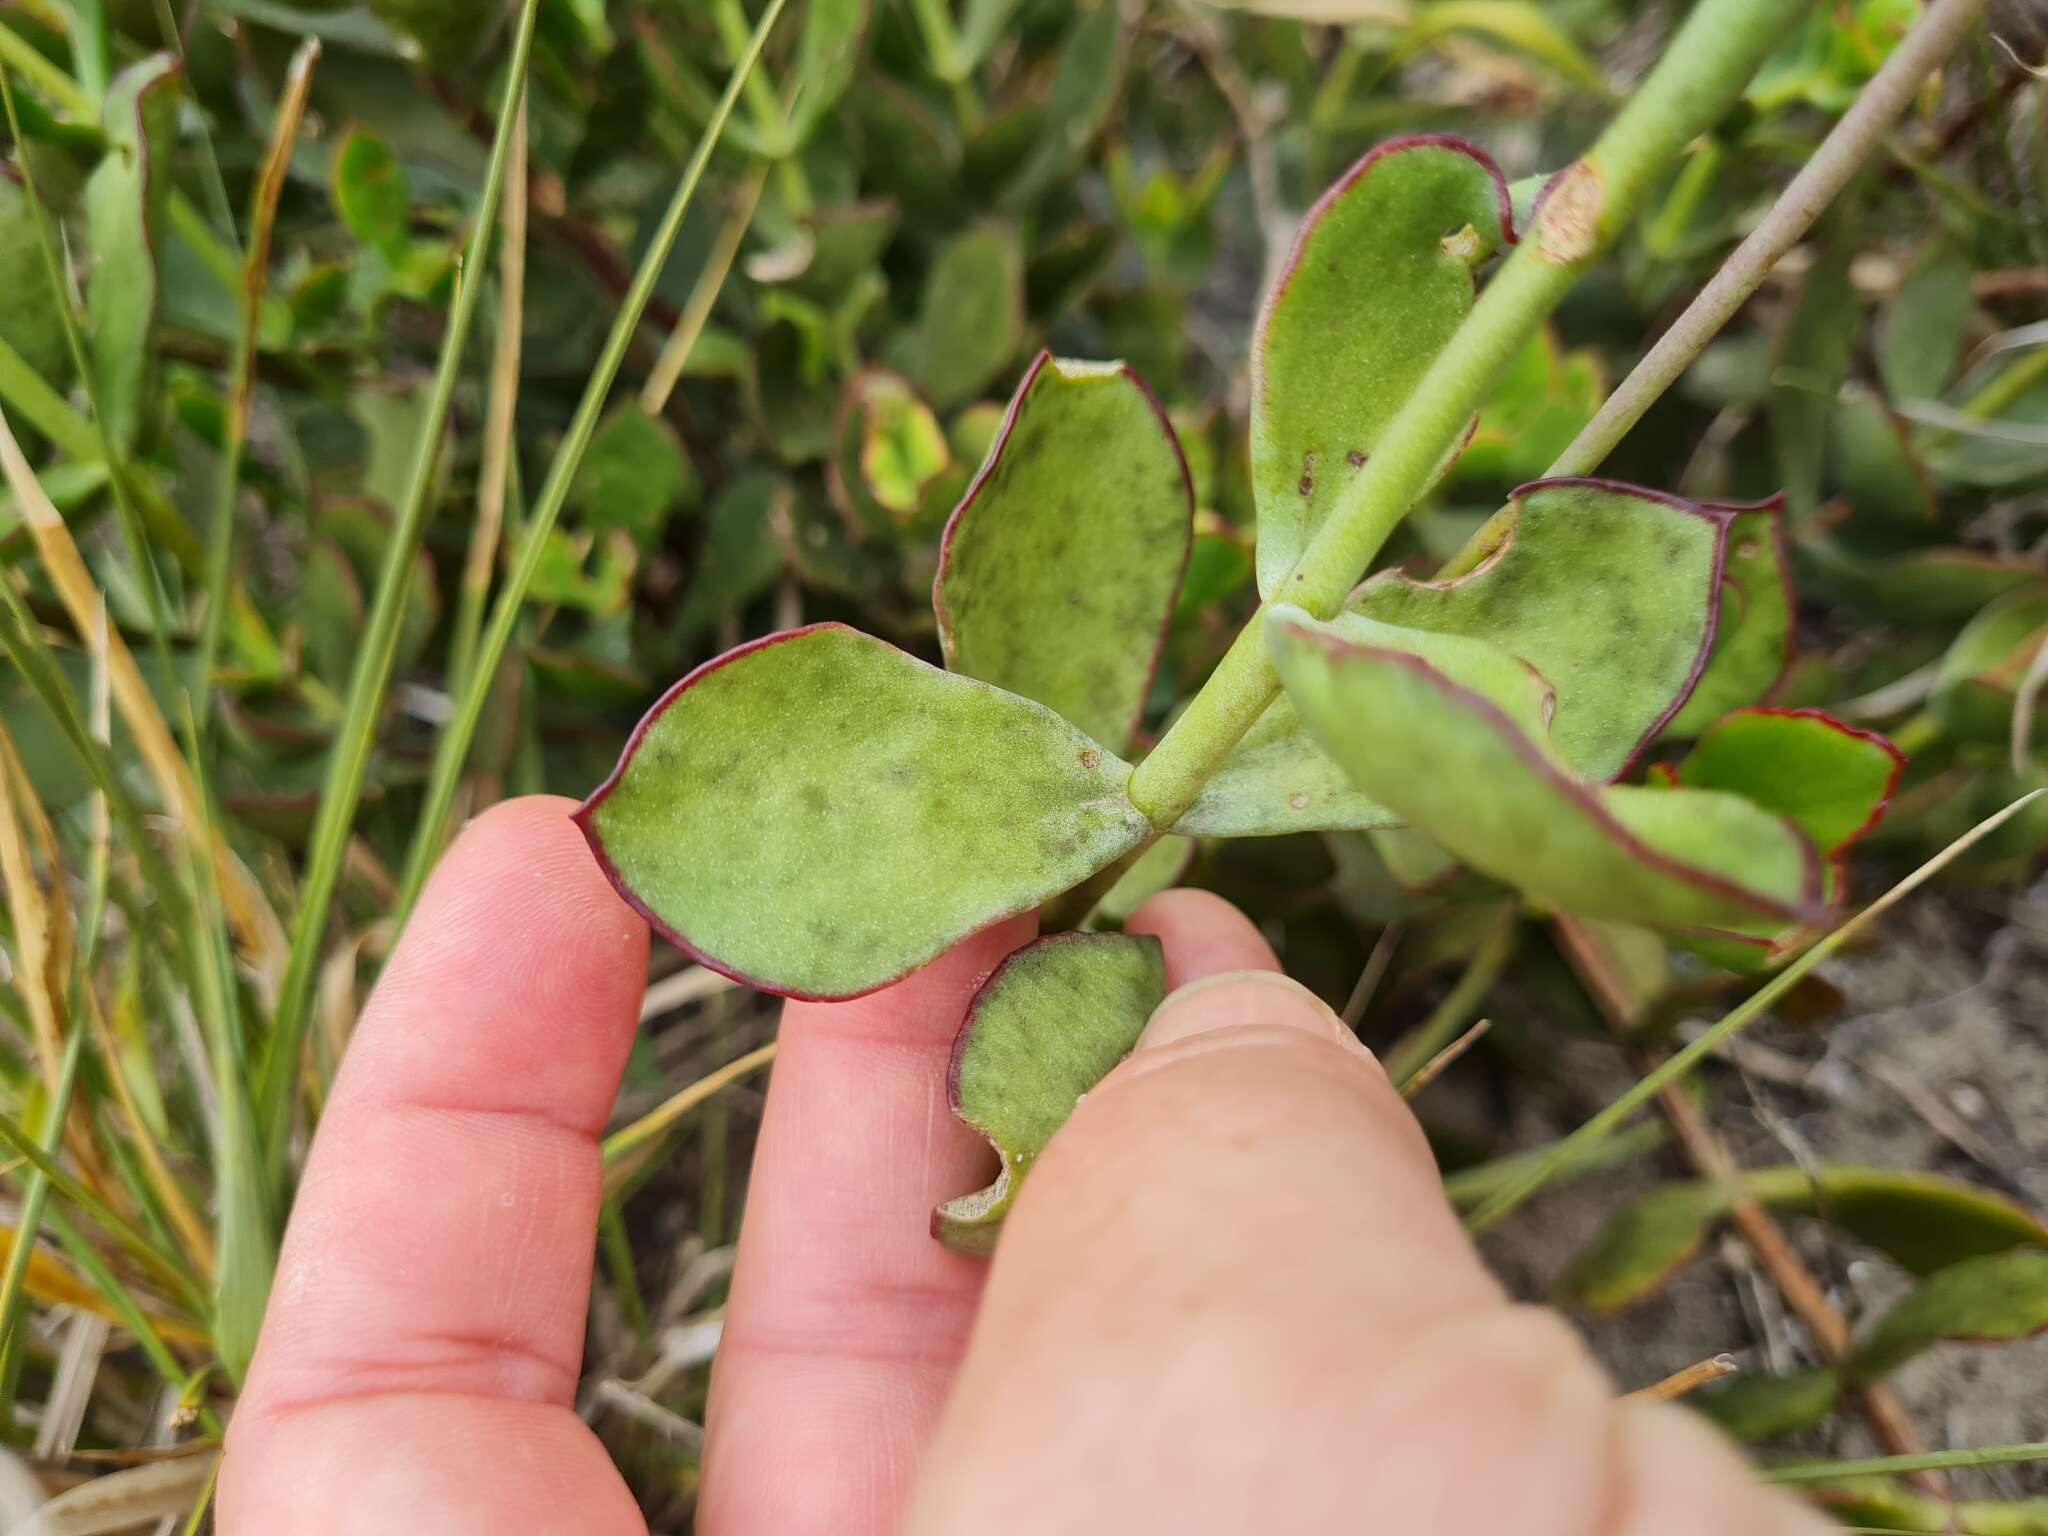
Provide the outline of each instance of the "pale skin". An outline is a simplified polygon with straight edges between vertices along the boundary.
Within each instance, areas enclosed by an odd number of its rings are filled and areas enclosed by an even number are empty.
[[[980,934],[906,982],[850,1004],[789,1004],[759,1143],[723,1342],[715,1365],[698,1529],[708,1536],[1007,1536],[1156,1531],[1537,1536],[1822,1536],[1826,1522],[1755,1481],[1735,1452],[1682,1410],[1621,1399],[1563,1322],[1507,1300],[1459,1231],[1415,1122],[1371,1056],[1308,994],[1284,979],[1257,930],[1214,896],[1182,891],[1156,898],[1131,925],[1163,940],[1173,993],[1131,1059],[1085,1099],[1029,1178],[992,1265],[948,1254],[927,1235],[930,1206],[987,1181],[992,1156],[945,1108],[944,1063],[966,999],[1030,921]],[[287,1236],[261,1346],[230,1432],[217,1513],[224,1536],[646,1536],[641,1515],[596,1438],[574,1413],[598,1201],[598,1146],[637,1019],[650,936],[599,875],[559,799],[501,804],[469,827],[443,862],[362,1019],[323,1119]]]

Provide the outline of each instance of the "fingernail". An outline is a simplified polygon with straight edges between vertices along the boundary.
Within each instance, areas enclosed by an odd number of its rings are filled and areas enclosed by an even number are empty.
[[[1142,1052],[1219,1029],[1249,1025],[1292,1028],[1341,1041],[1352,1040],[1351,1031],[1324,1002],[1304,986],[1281,973],[1262,969],[1219,973],[1191,983],[1174,992],[1154,1011],[1135,1048]]]

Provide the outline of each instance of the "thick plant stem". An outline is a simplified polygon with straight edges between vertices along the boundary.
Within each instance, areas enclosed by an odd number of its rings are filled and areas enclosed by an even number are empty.
[[[1664,56],[1588,153],[1552,179],[1537,207],[1531,231],[1486,286],[1471,312],[1386,429],[1364,470],[1350,484],[1275,596],[1323,618],[1332,616],[1463,433],[1494,379],[1676,162],[1688,143],[1720,118],[1803,7],[1798,0],[1701,0],[1666,48]],[[1263,616],[1255,616],[1209,682],[1131,779],[1129,796],[1157,827],[1171,827],[1279,689],[1263,647]]]
[[[1981,17],[1987,0],[1936,0],[1840,119],[1760,222],[1552,465],[1549,475],[1589,474],[1684,371],[1824,211],[1911,102],[1924,80],[1946,60]]]

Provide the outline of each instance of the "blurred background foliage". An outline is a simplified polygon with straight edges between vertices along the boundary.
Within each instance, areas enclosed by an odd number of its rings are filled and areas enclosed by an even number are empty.
[[[524,159],[430,485],[422,546],[393,543],[502,95],[512,15],[494,0],[293,5],[276,0],[0,0],[0,52],[12,98],[0,185],[0,406],[104,603],[105,633],[86,623],[18,485],[0,496],[11,668],[0,678],[9,966],[0,1057],[9,1145],[62,1156],[15,1163],[17,1254],[5,1281],[0,1430],[46,1493],[107,1470],[71,1453],[208,1442],[247,1350],[293,1172],[361,992],[375,976],[436,737],[477,656],[480,622],[639,259],[759,13],[738,0],[546,0],[537,13]],[[1199,531],[1149,723],[1193,690],[1255,605],[1245,451],[1245,351],[1257,300],[1306,205],[1362,151],[1402,133],[1468,134],[1528,193],[1582,148],[1669,35],[1678,8],[1655,0],[1281,0],[1233,10],[1185,0],[798,0],[747,84],[537,566],[463,783],[462,806],[535,790],[586,793],[658,690],[723,647],[776,628],[840,617],[936,659],[929,595],[937,540],[1034,351],[1130,361],[1169,408],[1194,471]],[[1892,736],[1912,759],[1889,817],[1858,849],[1857,894],[2043,780],[2037,692],[2048,666],[2048,18],[1998,6],[1822,224],[1610,459],[1608,474],[1709,499],[1784,493],[1798,647],[1770,702],[1827,709]],[[1477,1082],[1484,1114],[1431,1120],[1461,1202],[1483,1199],[1530,1122],[1516,1099],[1590,1106],[1559,1038],[1634,1065],[1754,983],[1625,929],[1557,929],[1412,838],[1385,833],[1217,843],[1154,864],[1244,902],[1294,971],[1387,1043],[1447,1040],[1490,1009],[1502,1025],[1437,1094]],[[1926,1279],[1853,1355],[1804,1335],[1786,1369],[1745,1376],[1715,1410],[1758,1439],[1852,1421],[1865,1386],[1947,1336],[2021,1336],[2048,1322],[2042,1169],[1977,1158],[1967,1184],[1766,1161],[1754,1201],[1717,1185],[1710,1097],[1666,1107],[1700,1182],[1663,1182],[1624,1207],[1563,1278],[1570,1300],[1609,1307],[1656,1289],[1738,1205],[1822,1225]],[[1763,210],[1919,14],[1917,0],[1827,0],[1781,46],[1736,114],[1694,148],[1648,215],[1503,376],[1469,449],[1389,554],[1434,567],[1560,450]],[[758,1098],[744,1085],[641,1128],[613,1163],[586,1400],[662,1531],[687,1528],[704,1382]],[[232,1104],[262,1054],[277,977],[259,962],[264,908],[288,918],[374,595],[381,582],[405,583],[395,672],[320,955],[315,1023],[265,1166],[243,1168]],[[123,638],[170,729],[201,699],[198,799],[249,875],[236,971],[165,935],[178,910],[140,822],[107,833],[81,740],[119,685],[104,633]],[[670,955],[659,960],[621,1126],[770,1037],[772,1011]],[[1950,876],[1984,893],[2022,889],[2048,839],[2047,800],[1971,852]],[[1926,1489],[1866,1481],[1834,1499],[1865,1525],[1937,1530]],[[102,761],[143,812],[175,807],[127,712]],[[2048,1531],[2048,1512],[2005,1483],[1964,1529]],[[150,1518],[192,1508],[208,1461],[137,1492]],[[298,134],[266,148],[295,105],[291,59],[316,38]],[[1815,981],[1782,1014],[1839,1016],[1840,990]],[[232,516],[231,564],[209,577],[220,507]]]

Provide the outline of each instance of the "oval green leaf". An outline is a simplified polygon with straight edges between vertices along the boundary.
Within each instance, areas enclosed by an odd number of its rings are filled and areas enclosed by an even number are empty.
[[[1665,728],[1665,737],[1693,738],[1729,711],[1762,702],[1791,665],[1794,643],[1795,602],[1784,535],[1782,499],[1774,499],[1757,507],[1732,508],[1721,587],[1721,608],[1710,658],[1693,690]]]
[[[1593,779],[1619,776],[1681,707],[1706,663],[1715,633],[1730,510],[1595,479],[1559,479],[1523,486],[1457,563],[1464,573],[1427,583],[1390,570],[1371,580],[1353,597],[1351,610],[1393,625],[1484,638],[1534,667],[1557,689],[1551,740],[1575,771]]]
[[[996,443],[946,528],[932,597],[948,667],[1047,704],[1096,739],[1123,746],[1138,721],[1174,609],[1192,538],[1193,488],[1173,428],[1140,378],[1125,365],[1072,362],[1041,353],[1018,388]]]
[[[1986,1342],[2025,1338],[2048,1330],[2048,1251],[2020,1248],[1967,1260],[1929,1275],[1881,1319],[1856,1348],[1848,1367],[1852,1380],[1874,1382],[1932,1346],[1950,1340]]]
[[[942,672],[883,642],[834,623],[769,636],[718,657],[677,683],[640,724],[614,772],[576,816],[614,885],[660,932],[707,964],[750,985],[789,996],[835,1000],[874,991],[928,962],[960,938],[1071,887],[1145,841],[1151,829],[1124,793],[1129,767],[1047,708],[978,681]]]
[[[1364,156],[1311,210],[1259,318],[1253,342],[1250,443],[1258,528],[1257,568],[1261,595],[1272,597],[1413,388],[1472,307],[1476,265],[1514,237],[1506,185],[1491,160],[1462,139],[1428,135],[1392,140]]]
[[[1267,642],[1275,667],[1311,732],[1363,792],[1472,867],[1564,912],[1659,927],[1745,930],[1820,917],[1823,866],[1812,844],[1787,821],[1730,794],[1603,785],[1575,774],[1545,737],[1491,696],[1421,656],[1380,643],[1363,644],[1282,605],[1267,620]]]
[[[1154,937],[1064,932],[1042,938],[1010,954],[973,998],[955,1041],[949,1077],[950,1102],[957,1117],[987,1137],[1002,1161],[996,1181],[986,1189],[944,1203],[933,1212],[933,1235],[957,1251],[986,1254],[1030,1167],[1084,1095],[1127,1055],[1165,994],[1163,951]]]
[[[172,161],[177,141],[181,69],[174,57],[160,53],[124,69],[111,83],[102,113],[110,149],[88,180],[85,199],[93,256],[86,296],[97,401],[110,437],[118,446],[132,446],[142,426],[154,355],[152,340],[158,305],[161,232],[167,227]]]
[[[1837,854],[1873,828],[1882,818],[1907,762],[1902,754],[1881,735],[1848,725],[1818,710],[1750,709],[1731,714],[1710,729],[1678,767],[1676,778],[1680,786],[1734,792],[1791,820],[1826,854]]]

